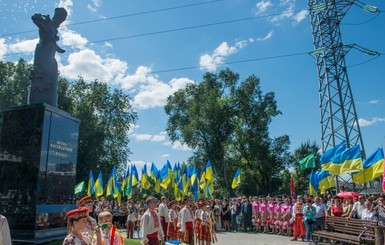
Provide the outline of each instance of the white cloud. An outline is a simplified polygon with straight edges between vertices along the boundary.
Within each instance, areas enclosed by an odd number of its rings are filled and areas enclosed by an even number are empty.
[[[90,4],[87,4],[87,9],[91,11],[89,12],[93,12],[93,13],[97,12],[97,8]]]
[[[91,80],[100,79],[109,82],[113,80],[114,78],[123,76],[126,71],[127,67],[127,63],[118,59],[108,58],[103,59],[102,57],[95,53],[95,51],[90,49],[84,49],[77,52],[74,52],[69,55],[67,60],[68,64],[66,65],[61,65],[59,70],[62,76],[71,79],[76,79],[80,75],[86,80]]]
[[[12,44],[6,45],[6,52],[7,54],[18,53],[30,53],[34,52],[36,45],[39,41],[38,37],[37,39],[28,40],[18,41]]]
[[[166,104],[168,96],[180,89],[186,87],[190,83],[195,82],[187,78],[174,78],[168,83],[163,82],[159,80],[152,76],[148,77],[152,79],[147,79],[141,86],[140,84],[139,92],[134,96],[133,101],[133,105],[138,108],[142,109],[155,108],[153,107],[163,106]]]
[[[162,157],[165,158],[169,158],[170,156],[170,154],[163,154]]]
[[[2,60],[4,55],[6,54],[7,49],[7,45],[5,43],[5,39],[1,38],[0,39],[0,60]]]
[[[383,122],[385,122],[385,118],[381,118],[373,117],[372,120],[368,120],[363,118],[359,118],[358,121],[358,122],[361,128],[362,127],[371,126],[378,123]]]
[[[257,38],[258,41],[265,41],[271,38],[273,34],[273,31],[270,31],[266,36],[261,38]]]
[[[369,104],[374,104],[372,105],[376,104],[379,104],[379,100],[371,100],[370,99]]]
[[[134,135],[137,141],[150,141],[152,137],[152,135],[148,134],[136,134]]]
[[[274,5],[270,2],[272,1],[261,1],[256,4],[257,9],[256,14],[258,15],[266,12],[269,7],[273,6]]]
[[[160,133],[156,135],[146,134],[134,134],[131,136],[134,136],[137,141],[145,141],[160,142],[164,142],[166,139],[167,134],[164,130],[164,132],[160,132]]]
[[[167,141],[163,143],[163,145],[172,146],[173,149],[183,151],[191,151],[192,149],[187,146],[188,145],[183,144],[179,141],[176,141],[173,143],[169,141]]]
[[[72,30],[70,30],[65,27],[63,27],[59,32],[61,37],[61,41],[64,46],[70,46],[79,48],[83,48],[88,42],[88,40],[80,35],[80,34]]]
[[[222,65],[224,62],[225,58],[237,52],[241,49],[247,46],[248,43],[251,43],[255,40],[251,39],[246,39],[248,40],[243,40],[239,41],[233,46],[229,46],[227,42],[223,42],[215,49],[211,55],[206,53],[200,57],[200,67],[202,70],[206,70],[212,72],[216,70],[218,66]]]
[[[308,14],[308,10],[302,10],[293,17],[295,21],[295,24],[297,24],[301,22],[305,19],[306,19],[306,18]]]
[[[295,14],[295,12],[296,0],[281,0],[277,3],[276,4],[272,4],[270,0],[268,1],[263,1],[265,0],[258,2],[256,5],[257,10],[256,11],[256,15],[259,15],[263,13],[280,13],[280,14],[272,16],[268,18],[269,21],[275,24],[279,24],[282,22],[290,20],[293,21],[293,25],[296,25],[305,20],[308,14],[308,10],[302,10],[299,12]]]
[[[87,4],[87,9],[91,11],[89,12],[95,13],[97,12],[99,7],[101,6],[102,2],[101,0],[92,0],[90,1],[92,2]]]

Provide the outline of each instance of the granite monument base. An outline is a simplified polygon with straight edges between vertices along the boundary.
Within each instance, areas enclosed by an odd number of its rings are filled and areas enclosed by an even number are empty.
[[[76,172],[79,125],[80,121],[68,113],[47,104],[35,104],[11,109],[2,113],[0,140],[0,213],[7,217],[11,232],[12,243],[40,243],[57,239],[63,239],[66,234],[66,218],[65,213],[69,210],[75,208],[74,201],[74,191]]]

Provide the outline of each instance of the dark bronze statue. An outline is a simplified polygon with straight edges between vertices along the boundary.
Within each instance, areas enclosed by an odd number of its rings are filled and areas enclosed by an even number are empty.
[[[65,51],[58,46],[57,42],[59,39],[57,30],[60,25],[67,18],[67,11],[63,8],[56,8],[52,20],[49,15],[44,15],[37,13],[32,16],[33,23],[39,28],[39,42],[36,46],[35,50],[34,63],[33,68],[30,73],[30,82],[28,98],[28,104],[45,103],[55,106],[57,106],[57,100],[58,66],[55,57],[55,52],[64,53]]]

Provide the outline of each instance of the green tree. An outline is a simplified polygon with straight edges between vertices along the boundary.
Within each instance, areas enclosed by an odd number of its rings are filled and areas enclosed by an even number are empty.
[[[220,185],[228,188],[231,184],[233,175],[238,167],[242,168],[241,178],[244,180],[239,188],[244,194],[253,194],[269,192],[280,187],[273,185],[289,161],[289,155],[288,150],[290,141],[288,136],[282,136],[270,140],[268,128],[272,118],[280,114],[276,104],[274,93],[270,92],[265,94],[261,91],[259,79],[253,75],[248,77],[243,81],[239,81],[239,75],[226,68],[217,74],[206,73],[201,83],[191,84],[184,89],[178,91],[169,97],[165,110],[169,117],[167,131],[172,141],[181,141],[194,149],[194,156],[188,160],[196,162],[204,162],[210,159]]]
[[[190,84],[184,89],[178,91],[168,98],[167,104],[164,109],[169,117],[167,127],[167,131],[172,141],[180,141],[197,150],[200,159],[205,162],[209,159],[211,160],[214,172],[223,176],[222,181],[225,186],[229,186],[229,183],[225,161],[225,147],[233,130],[233,126],[232,119],[234,114],[231,99],[231,94],[235,88],[235,84],[239,76],[228,70],[224,70],[217,74],[205,73],[203,82],[198,84]]]

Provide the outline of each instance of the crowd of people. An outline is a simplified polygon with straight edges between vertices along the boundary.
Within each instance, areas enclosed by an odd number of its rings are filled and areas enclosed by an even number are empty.
[[[323,230],[326,216],[337,216],[349,219],[377,220],[380,227],[385,227],[385,194],[378,196],[363,196],[365,195],[339,197],[330,195],[315,198],[308,195],[293,197],[284,196],[242,197],[217,199],[204,199],[196,201],[189,197],[185,197],[182,201],[170,200],[164,196],[159,200],[154,197],[149,197],[145,200],[130,201],[119,203],[111,201],[104,198],[95,201],[89,196],[82,199],[78,202],[79,208],[67,213],[69,226],[68,235],[63,244],[73,244],[77,239],[85,244],[113,244],[118,245],[122,244],[125,238],[140,238],[143,244],[157,244],[170,240],[184,242],[190,244],[208,245],[217,240],[216,231],[227,232],[251,232],[264,233],[288,236],[292,240],[312,241],[312,235],[315,230]],[[118,229],[125,229],[127,236],[123,238]]]

